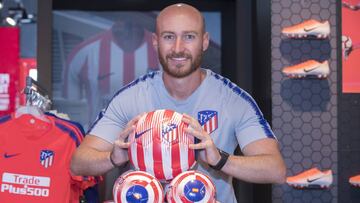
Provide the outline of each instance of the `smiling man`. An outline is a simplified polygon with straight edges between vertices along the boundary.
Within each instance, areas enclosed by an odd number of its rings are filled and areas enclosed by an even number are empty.
[[[169,75],[175,78],[184,78],[190,75],[200,67],[203,53],[208,47],[209,43],[209,34],[205,32],[203,16],[197,12],[189,13],[189,15],[182,15],[186,9],[181,3],[175,6],[177,9],[170,13],[165,11],[168,9],[172,9],[170,7],[166,9],[158,16],[157,21],[156,34],[154,34],[154,46],[158,49],[160,62],[164,71]]]
[[[188,4],[175,4],[167,7],[160,12],[156,22],[156,32],[153,36],[153,45],[158,52],[163,71],[152,72],[131,83],[117,92],[108,106],[100,115],[87,136],[73,157],[71,168],[75,174],[90,175],[102,174],[115,167],[120,167],[128,161],[127,149],[129,145],[127,138],[134,130],[140,114],[159,109],[170,109],[185,115],[183,119],[190,127],[185,131],[199,139],[199,143],[189,146],[199,152],[199,158],[194,168],[209,175],[218,189],[216,200],[226,203],[237,202],[234,193],[232,182],[233,177],[249,182],[260,183],[283,183],[285,179],[285,166],[279,150],[277,141],[269,125],[255,102],[250,95],[227,79],[207,69],[201,67],[202,54],[209,47],[209,35],[205,30],[204,18],[198,10]],[[237,156],[233,155],[235,149],[239,144],[244,156]]]

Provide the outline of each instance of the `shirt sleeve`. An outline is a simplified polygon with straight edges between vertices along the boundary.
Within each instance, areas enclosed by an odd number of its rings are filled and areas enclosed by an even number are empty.
[[[236,117],[239,118],[235,123],[235,131],[237,139],[241,149],[242,149],[248,144],[255,141],[266,138],[274,138],[276,139],[269,125],[258,106],[252,97],[244,91],[239,94],[239,96],[237,99],[237,107],[238,111],[234,111],[238,114]]]
[[[113,99],[107,107],[107,108],[102,111],[99,113],[98,117],[90,129],[88,134],[93,135],[94,135],[103,139],[110,143],[113,143],[120,134],[120,133],[125,127],[128,121],[128,119],[124,111],[123,104],[123,102],[120,96],[120,94]]]

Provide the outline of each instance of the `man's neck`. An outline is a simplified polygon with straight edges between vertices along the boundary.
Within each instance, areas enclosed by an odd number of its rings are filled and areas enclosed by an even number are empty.
[[[175,78],[169,75],[165,72],[163,74],[163,78],[164,84],[166,89],[173,98],[177,100],[184,100],[188,98],[200,85],[203,80],[206,76],[206,72],[200,68],[194,72],[190,75],[184,78]]]

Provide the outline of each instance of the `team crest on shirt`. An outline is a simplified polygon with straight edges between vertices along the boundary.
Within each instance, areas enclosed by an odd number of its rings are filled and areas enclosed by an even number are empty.
[[[209,134],[215,131],[218,127],[218,112],[216,111],[209,110],[206,110],[198,112],[198,120],[203,129]]]
[[[175,141],[177,139],[177,135],[176,130],[173,130],[177,128],[177,125],[173,123],[166,123],[168,124],[163,124],[162,127],[162,136],[166,141],[171,142]]]
[[[46,168],[50,167],[50,165],[51,167],[54,161],[54,152],[50,150],[41,150],[40,155],[40,161],[41,165],[45,167]]]

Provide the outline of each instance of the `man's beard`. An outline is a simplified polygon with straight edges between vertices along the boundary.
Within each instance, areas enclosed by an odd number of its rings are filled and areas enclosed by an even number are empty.
[[[169,75],[176,78],[183,78],[188,76],[194,72],[200,67],[202,59],[203,52],[200,50],[198,55],[195,56],[195,60],[190,54],[183,53],[185,52],[175,53],[171,53],[163,57],[160,51],[159,49],[159,59],[164,71],[165,72]],[[170,69],[168,64],[167,62],[172,59],[170,58],[185,58],[191,62],[190,67],[189,69],[185,69],[183,68],[184,64],[178,64],[176,65],[176,69]]]

